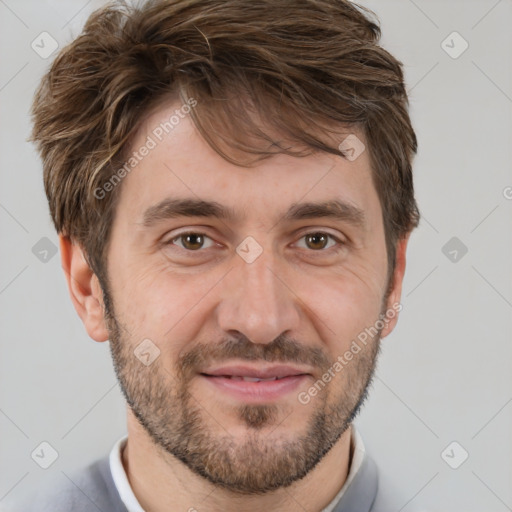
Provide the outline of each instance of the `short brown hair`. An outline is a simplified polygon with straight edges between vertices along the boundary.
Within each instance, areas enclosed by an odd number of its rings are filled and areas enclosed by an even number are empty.
[[[43,160],[45,189],[55,229],[83,247],[89,265],[100,279],[106,279],[106,257],[120,186],[100,200],[94,194],[123,162],[140,122],[149,111],[167,98],[196,99],[197,105],[190,114],[203,137],[224,159],[239,165],[248,164],[233,157],[234,152],[256,155],[255,162],[279,152],[301,156],[317,151],[346,156],[334,140],[324,136],[336,128],[359,129],[364,135],[372,167],[372,178],[380,200],[385,228],[389,277],[394,269],[397,242],[419,224],[419,213],[414,196],[411,160],[417,150],[417,140],[410,121],[401,63],[378,45],[380,29],[371,11],[344,0],[151,0],[136,8],[117,1],[91,14],[80,36],[62,50],[41,82],[33,103],[33,135]],[[300,144],[305,150],[292,150],[270,135],[271,131]]]

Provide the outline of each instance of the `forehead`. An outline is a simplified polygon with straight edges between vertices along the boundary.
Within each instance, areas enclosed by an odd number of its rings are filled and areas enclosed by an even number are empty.
[[[273,214],[281,216],[299,202],[337,201],[353,207],[353,217],[357,216],[356,210],[366,212],[366,218],[380,213],[380,203],[371,178],[371,170],[368,152],[364,151],[353,161],[320,152],[304,157],[295,157],[279,154],[262,161],[253,167],[241,167],[226,161],[206,143],[191,120],[190,109],[184,109],[180,101],[172,101],[159,107],[148,115],[133,138],[127,158],[134,166],[123,180],[119,206],[133,223],[144,223],[151,214],[151,207],[155,215],[158,205],[169,199],[186,199],[214,203],[233,217],[244,218],[255,211],[260,217]],[[361,145],[356,150],[364,149],[364,139],[360,133],[353,133],[347,140],[358,140]],[[345,133],[339,142],[346,140],[349,134]]]

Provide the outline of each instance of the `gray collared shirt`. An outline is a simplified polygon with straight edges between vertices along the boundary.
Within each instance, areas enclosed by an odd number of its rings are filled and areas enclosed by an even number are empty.
[[[110,462],[110,456],[108,455],[79,471],[74,472],[70,477],[63,476],[53,489],[41,491],[32,496],[30,500],[12,509],[15,512],[130,512],[121,497],[113,477]],[[399,496],[395,499],[389,495],[385,498],[378,485],[378,472],[376,464],[365,450],[354,474],[349,473],[346,483],[330,505],[322,511],[337,512],[393,512],[398,509],[404,504]]]

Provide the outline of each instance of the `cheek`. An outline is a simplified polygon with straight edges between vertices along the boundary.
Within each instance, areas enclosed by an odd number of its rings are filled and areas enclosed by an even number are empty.
[[[313,314],[309,313],[310,320],[315,323],[317,329],[325,343],[332,344],[334,350],[338,353],[343,351],[358,334],[366,328],[374,324],[380,313],[383,290],[381,281],[375,273],[361,268],[344,269],[321,278],[312,276],[301,284],[302,291],[298,293],[299,297],[305,297],[306,311],[310,310]]]
[[[174,274],[163,264],[135,272],[128,277],[128,272],[118,278],[126,284],[117,288],[121,297],[116,301],[121,304],[116,306],[116,313],[123,318],[135,343],[139,339],[149,338],[163,351],[174,357],[178,355],[191,339],[195,339],[204,323],[204,309],[202,299],[208,296],[215,284],[220,278],[216,275],[204,274],[192,276]]]
[[[170,291],[175,288],[163,285],[160,272],[160,268],[156,273],[153,268],[151,271],[132,265],[126,265],[116,269],[111,274],[111,285],[114,298],[115,312],[117,318],[122,321],[134,343],[147,337],[156,343],[165,331],[164,321],[168,323],[167,330],[172,326],[172,312],[175,311],[174,304],[176,297],[171,297]]]

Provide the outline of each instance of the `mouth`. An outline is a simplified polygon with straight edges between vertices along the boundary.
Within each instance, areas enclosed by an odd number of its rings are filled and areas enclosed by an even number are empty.
[[[242,380],[246,382],[265,382],[277,380],[280,380],[284,378],[286,378],[289,376],[279,377],[262,378],[246,376],[228,375],[223,375],[215,376],[211,375],[203,374],[204,375],[212,377],[227,378],[233,380]]]
[[[208,369],[199,374],[202,379],[219,391],[238,401],[249,402],[265,402],[281,399],[293,391],[312,375],[305,369],[285,365],[261,367],[239,366],[228,366],[212,369]]]

